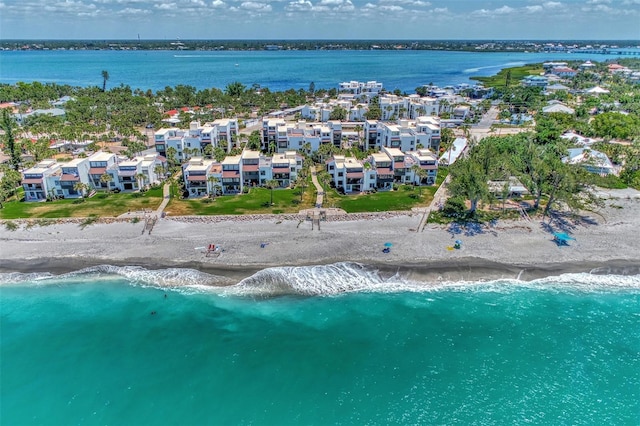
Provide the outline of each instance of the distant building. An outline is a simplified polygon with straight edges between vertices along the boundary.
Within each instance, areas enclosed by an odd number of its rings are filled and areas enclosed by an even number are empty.
[[[525,77],[522,81],[522,84],[526,87],[540,87],[544,89],[547,86],[548,82],[548,78],[544,76],[527,76],[529,77]]]
[[[568,150],[568,156],[564,157],[562,161],[568,164],[578,164],[585,168],[588,172],[602,175],[615,174],[615,169],[610,159],[604,153],[585,147],[580,148],[573,148]]]

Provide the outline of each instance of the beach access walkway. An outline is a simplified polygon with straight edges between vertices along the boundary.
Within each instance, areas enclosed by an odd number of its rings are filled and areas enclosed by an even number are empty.
[[[322,207],[324,200],[324,190],[317,178],[317,170],[316,166],[310,166],[312,182],[316,189],[317,196],[316,197],[315,208],[302,210],[298,213],[312,222],[312,230],[315,229],[320,230],[320,222],[326,219],[327,216],[335,216],[346,215],[346,211],[336,208],[324,208]]]
[[[323,187],[319,184],[317,177],[317,169],[315,165],[314,166],[310,166],[310,170],[311,174],[312,182],[316,189],[317,193],[315,206],[316,208],[320,208],[322,207],[324,195],[324,191]]]
[[[119,218],[138,218],[144,220],[144,227],[142,233],[148,232],[150,234],[154,227],[157,223],[159,218],[163,218],[163,213],[170,200],[170,183],[167,179],[163,186],[163,199],[159,206],[154,210],[146,209],[135,211],[130,211],[119,216]]]

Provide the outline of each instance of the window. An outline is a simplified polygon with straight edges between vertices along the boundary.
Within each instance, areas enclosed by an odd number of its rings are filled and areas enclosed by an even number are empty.
[[[343,177],[343,172],[338,172],[338,177]]]
[[[266,174],[265,170],[261,170],[263,171],[260,171],[260,175],[263,176],[267,175]]]

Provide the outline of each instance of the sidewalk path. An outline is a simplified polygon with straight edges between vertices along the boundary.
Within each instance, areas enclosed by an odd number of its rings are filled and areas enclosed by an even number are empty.
[[[310,166],[310,167],[312,182],[316,188],[317,192],[317,196],[316,201],[315,208],[321,208],[323,203],[324,191],[322,187],[319,183],[317,177],[316,165],[313,166]]]

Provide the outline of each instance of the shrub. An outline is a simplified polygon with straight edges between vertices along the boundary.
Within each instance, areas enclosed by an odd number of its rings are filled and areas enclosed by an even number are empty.
[[[8,221],[4,223],[5,227],[8,231],[15,231],[19,228],[18,224],[12,221]]]
[[[446,200],[443,207],[442,212],[444,216],[449,217],[458,217],[464,214],[466,210],[465,200],[459,197],[451,197]]]
[[[85,202],[85,199],[83,198],[77,198],[79,199],[75,199],[72,203],[73,204],[80,204]]]
[[[88,217],[82,222],[79,225],[81,229],[85,229],[84,228],[97,222],[98,218],[98,216],[94,214],[93,214]]]

